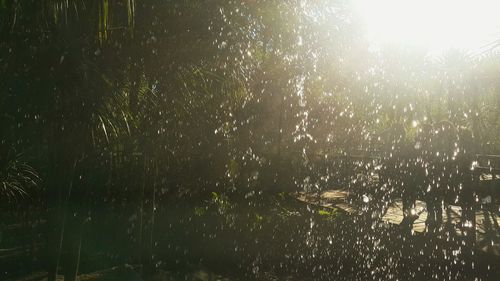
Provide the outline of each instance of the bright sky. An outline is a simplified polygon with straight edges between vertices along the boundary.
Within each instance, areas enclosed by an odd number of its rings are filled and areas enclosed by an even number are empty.
[[[367,25],[368,37],[375,47],[385,44],[395,44],[428,49],[429,52],[437,54],[449,49],[461,49],[471,52],[477,52],[488,43],[500,39],[500,0],[354,0],[358,10]]]

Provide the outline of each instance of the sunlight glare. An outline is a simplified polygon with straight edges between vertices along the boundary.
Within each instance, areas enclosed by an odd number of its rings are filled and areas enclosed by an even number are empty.
[[[385,0],[355,0],[357,9],[365,24],[370,42],[375,46],[391,44],[423,48],[433,53],[440,53],[449,49],[459,49],[474,52],[481,50],[489,43],[500,37],[500,18],[497,13],[500,9],[500,1],[495,0]]]

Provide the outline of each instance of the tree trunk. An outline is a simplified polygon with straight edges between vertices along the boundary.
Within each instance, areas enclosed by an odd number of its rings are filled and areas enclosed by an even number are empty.
[[[49,185],[47,188],[47,194],[48,216],[47,220],[48,228],[47,261],[48,281],[55,281],[59,270],[63,242],[65,229],[65,220],[68,202],[71,191],[71,180],[76,163],[75,161],[73,165],[69,164],[68,158],[56,152],[54,152],[51,159],[52,166],[49,172],[48,179]]]
[[[77,214],[76,217],[71,216],[67,223],[67,230],[65,234],[64,241],[65,254],[64,265],[64,281],[76,281],[78,273],[80,258],[83,227],[83,219],[81,215]]]

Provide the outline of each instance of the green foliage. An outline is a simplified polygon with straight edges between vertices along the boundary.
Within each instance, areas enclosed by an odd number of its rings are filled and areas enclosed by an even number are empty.
[[[215,192],[212,192],[212,197],[210,203],[214,205],[217,209],[220,215],[226,215],[231,208],[233,207],[229,199],[226,195],[222,194],[219,194]]]
[[[206,210],[206,208],[202,207],[195,207],[194,209],[194,213],[195,215],[200,217],[204,215]]]
[[[318,214],[322,217],[329,221],[335,221],[338,217],[340,214],[341,213],[337,210],[339,209],[320,209],[319,211],[318,209]]]
[[[452,51],[438,59],[431,59],[421,52],[387,47],[378,52],[371,52],[359,26],[359,21],[349,4],[342,1],[308,1],[299,5],[294,1],[144,1],[124,0],[116,1],[88,1],[10,1],[1,1],[1,86],[2,132],[9,144],[21,143],[19,150],[37,149],[47,161],[53,152],[60,149],[72,158],[100,154],[98,161],[105,161],[105,155],[121,152],[144,154],[160,168],[160,174],[169,175],[169,188],[185,193],[240,188],[285,190],[316,187],[325,184],[322,180],[335,176],[319,168],[322,158],[318,155],[347,153],[352,150],[374,146],[381,134],[394,123],[402,123],[412,133],[414,123],[421,124],[447,119],[458,125],[470,127],[485,150],[494,151],[499,147],[499,99],[497,83],[498,55],[475,57]]]
[[[12,155],[1,155],[0,170],[0,201],[5,203],[18,201],[26,196],[30,196],[30,193],[33,193],[40,183],[40,179],[37,173],[19,154],[15,155],[11,154]]]
[[[313,218],[327,224],[343,214],[336,209],[305,210],[289,197],[290,192],[298,190],[315,191],[330,187],[355,173],[353,167],[342,162],[343,157],[364,150],[378,150],[384,143],[384,134],[396,124],[405,128],[408,141],[415,138],[420,125],[447,120],[472,130],[479,152],[496,153],[500,151],[500,89],[498,85],[500,57],[497,53],[477,57],[453,50],[437,59],[417,50],[388,47],[373,51],[349,2],[324,0],[300,1],[249,0],[245,1],[136,0],[0,0],[0,158],[0,202],[15,207],[20,198],[36,196],[38,190],[45,190],[41,205],[48,210],[48,228],[64,229],[64,215],[69,223],[82,224],[106,208],[118,217],[104,218],[100,226],[122,236],[128,249],[154,243],[155,213],[174,201],[192,203],[184,208],[188,222],[215,219],[214,229],[236,229],[238,218],[244,218],[245,226],[253,235],[272,234],[277,225],[283,229],[299,219],[312,229]],[[62,241],[69,241],[67,232],[59,231]]]

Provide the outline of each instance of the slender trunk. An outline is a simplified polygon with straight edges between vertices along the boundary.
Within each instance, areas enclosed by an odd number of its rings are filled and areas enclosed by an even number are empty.
[[[48,271],[48,281],[55,281],[60,267],[60,260],[64,238],[66,216],[67,210],[67,206],[72,187],[72,183],[71,179],[75,169],[76,161],[74,161],[73,166],[65,164],[67,162],[64,158],[57,154],[55,154],[52,160],[54,164],[51,169],[49,177],[51,185],[47,189],[48,199],[47,197],[48,207],[48,224],[49,228],[48,235],[48,247],[47,251]],[[66,196],[64,196],[65,188],[66,190]]]
[[[275,183],[272,183],[277,185],[282,184],[281,176],[282,176],[282,139],[283,129],[284,109],[285,97],[284,93],[281,94],[280,109],[278,128],[278,144],[276,160],[275,166],[276,168],[276,173],[274,177],[274,182]]]
[[[59,266],[60,247],[62,238],[61,227],[62,216],[60,211],[59,190],[58,184],[51,184],[47,189],[48,197],[47,201],[48,207],[48,214],[47,223],[48,227],[47,256],[47,261],[48,281],[55,281],[57,274]],[[49,180],[51,177],[49,175]]]
[[[65,237],[65,249],[67,253],[64,264],[64,281],[76,281],[77,279],[78,272],[80,260],[81,247],[83,227],[84,223],[80,213],[75,216],[77,217],[71,217],[67,224],[68,226]]]
[[[158,173],[157,166],[153,164],[154,165],[153,169],[155,170],[153,178],[152,191],[152,199],[151,212],[151,216],[149,242],[150,248],[149,246],[149,251],[148,256],[151,257],[152,255],[152,249],[154,234],[155,215],[156,209],[156,189],[157,179]]]
[[[91,158],[87,154],[86,157],[82,157],[78,162],[78,174],[83,176],[74,178],[77,164],[77,160],[73,167],[72,178],[68,195],[66,209],[66,229],[64,237],[64,261],[63,265],[64,271],[64,277],[65,281],[73,281],[77,280],[79,268],[83,233],[87,216],[89,209],[88,202],[89,190],[92,186],[93,181],[88,179],[92,176],[91,172],[94,167],[92,160],[96,158]],[[76,180],[75,184],[72,180]]]
[[[140,199],[139,206],[139,229],[138,250],[138,254],[139,264],[143,265],[144,261],[143,257],[144,249],[143,232],[144,234],[144,204],[145,194],[146,178],[147,160],[145,155],[143,153],[142,169],[142,173],[141,175],[142,179],[139,201]]]
[[[473,171],[471,177],[470,181],[465,182],[463,187],[464,191],[464,197],[462,200],[462,224],[464,231],[464,235],[466,239],[466,242],[471,249],[472,249],[475,244],[476,240],[476,215],[475,200],[476,196],[475,192],[476,188],[480,181],[480,173]]]
[[[156,182],[158,174],[157,167],[156,163],[151,163],[151,170],[154,170],[151,194],[151,205],[149,209],[151,213],[150,216],[149,227],[148,240],[144,246],[143,267],[144,269],[143,274],[145,279],[148,280],[152,278],[153,273],[154,269],[153,252],[153,247],[155,219],[156,203]],[[150,171],[149,169],[146,171]]]
[[[57,247],[57,265],[56,269],[55,276],[57,276],[57,272],[60,264],[60,259],[62,255],[63,245],[65,243],[66,231],[67,216],[69,209],[70,199],[73,187],[73,178],[76,167],[77,161],[75,160],[69,172],[68,178],[65,178],[63,185],[67,185],[66,195],[62,202],[61,215],[61,224],[60,228],[59,239]],[[69,183],[67,183],[68,181],[69,179]]]

